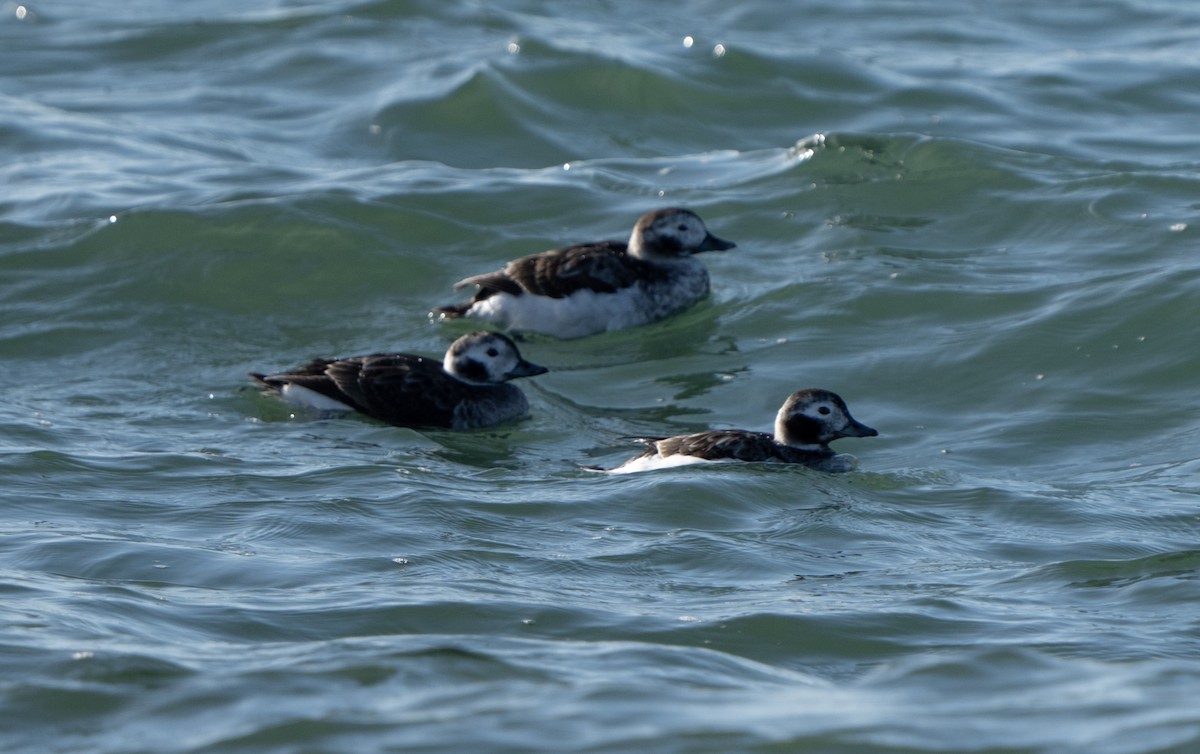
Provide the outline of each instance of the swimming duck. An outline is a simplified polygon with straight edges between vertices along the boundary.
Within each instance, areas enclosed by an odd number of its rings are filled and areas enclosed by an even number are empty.
[[[504,329],[541,333],[567,339],[646,324],[679,313],[709,295],[709,277],[704,265],[693,256],[698,252],[733,249],[735,244],[712,235],[698,215],[684,208],[664,208],[647,213],[638,220],[628,241],[604,241],[584,243],[518,258],[500,270],[463,279],[454,285],[456,290],[477,285],[475,295],[464,303],[437,308],[431,313],[443,319],[466,317],[482,319]]]
[[[737,429],[708,431],[664,438],[636,438],[648,446],[644,452],[608,472],[627,473],[705,462],[730,461],[793,463],[828,472],[843,472],[855,469],[858,460],[850,454],[839,454],[829,448],[829,443],[842,437],[871,437],[879,434],[876,430],[854,419],[840,396],[826,389],[804,389],[790,395],[777,414],[774,434]]]
[[[544,374],[548,369],[524,360],[513,342],[501,333],[475,332],[456,339],[441,361],[407,353],[382,354],[332,359],[316,359],[295,370],[273,374],[250,373],[256,381],[291,403],[327,411],[356,411],[397,426],[469,429],[490,426],[527,413],[528,401],[520,389],[507,383],[508,379]]]

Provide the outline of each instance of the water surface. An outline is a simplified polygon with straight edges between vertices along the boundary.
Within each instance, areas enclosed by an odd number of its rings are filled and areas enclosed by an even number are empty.
[[[1190,752],[1200,743],[1197,514],[1196,299],[1198,10],[1186,2],[736,4],[701,2],[647,8],[624,0],[584,5],[381,2],[8,5],[0,24],[7,74],[0,89],[0,352],[8,377],[0,414],[0,575],[0,740],[8,752],[514,751],[665,752]],[[438,355],[463,327],[430,323],[429,308],[453,300],[452,282],[519,255],[574,241],[624,237],[642,211],[676,203],[694,208],[738,249],[708,256],[713,297],[669,322],[572,342],[532,336],[521,351],[553,371],[522,383],[533,407],[528,420],[474,433],[422,432],[293,411],[252,389],[245,372],[386,349]],[[860,472],[835,476],[788,468],[720,467],[606,478],[580,466],[617,464],[637,450],[623,437],[719,427],[765,428],[793,389],[834,388],[880,437],[839,443],[862,460]]]

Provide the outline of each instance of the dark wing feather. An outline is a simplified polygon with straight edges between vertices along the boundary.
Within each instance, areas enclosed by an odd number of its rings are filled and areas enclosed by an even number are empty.
[[[602,241],[534,254],[511,261],[502,270],[467,278],[457,284],[456,288],[472,285],[481,286],[474,300],[479,301],[501,291],[515,295],[526,293],[557,298],[563,298],[579,290],[589,290],[599,293],[612,293],[629,286],[641,279],[652,278],[662,274],[658,267],[628,255],[625,242]]]
[[[308,363],[287,372],[269,375],[251,372],[251,377],[266,387],[278,391],[288,384],[293,384],[313,391],[334,400],[342,402],[360,411],[360,406],[325,373],[329,366],[338,361],[334,359],[314,359]]]
[[[397,426],[451,426],[454,409],[461,399],[461,390],[469,387],[445,374],[440,361],[404,354],[377,354],[369,356],[334,361],[327,366],[326,374],[361,412]]]
[[[316,359],[303,366],[285,373],[270,375],[252,373],[252,377],[268,388],[279,390],[289,383],[306,388],[347,405],[360,412],[397,426],[413,427],[422,426],[450,427],[452,422],[454,409],[464,397],[463,392],[474,388],[446,375],[439,361],[409,354],[375,354],[341,359]]]
[[[776,461],[818,468],[837,454],[829,448],[817,449],[803,449],[786,446],[777,442],[771,434],[741,430],[714,430],[669,438],[652,442],[651,447],[664,457],[678,454],[689,455],[712,460],[723,459],[732,459],[751,462]]]
[[[713,430],[668,438],[652,443],[663,457],[680,454],[709,459],[733,459],[753,461],[760,461],[780,458],[778,445],[770,434],[740,430]]]

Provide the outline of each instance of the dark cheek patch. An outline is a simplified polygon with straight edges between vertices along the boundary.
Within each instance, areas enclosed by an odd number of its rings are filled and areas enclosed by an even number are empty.
[[[459,376],[473,382],[484,383],[489,381],[489,375],[485,366],[480,362],[473,360],[466,360],[457,364],[457,369]]]
[[[804,415],[792,415],[785,421],[785,426],[791,439],[802,443],[817,443],[821,441],[822,431],[821,433],[822,424],[816,420]]]
[[[682,240],[678,237],[673,235],[660,236],[657,240],[657,245],[661,251],[677,255],[684,255],[685,249]]]

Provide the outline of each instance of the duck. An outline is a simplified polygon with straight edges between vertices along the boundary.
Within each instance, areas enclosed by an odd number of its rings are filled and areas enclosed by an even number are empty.
[[[811,388],[792,392],[777,413],[774,434],[740,429],[713,430],[662,438],[630,438],[646,445],[645,451],[611,470],[588,466],[589,470],[621,474],[709,462],[767,462],[797,464],[821,471],[837,473],[852,471],[857,467],[857,458],[849,454],[839,454],[828,446],[832,441],[847,437],[875,437],[878,431],[854,419],[841,396],[828,390]]]
[[[450,345],[442,360],[406,353],[381,353],[343,358],[315,359],[293,370],[271,374],[253,372],[249,375],[268,392],[275,393],[291,404],[327,411],[361,413],[395,426],[415,428],[427,427],[459,430],[489,427],[523,415],[528,411],[528,401],[521,390],[507,381],[546,373],[548,369],[524,359],[511,339],[501,333],[480,331],[461,336]]]
[[[684,208],[661,208],[640,216],[627,242],[613,240],[584,243],[525,256],[508,262],[502,269],[462,279],[454,285],[456,291],[476,285],[474,296],[463,303],[435,308],[429,316],[441,320],[464,318],[481,319],[503,330],[538,333],[567,340],[647,324],[682,312],[707,296],[710,288],[708,271],[694,255],[706,251],[723,251],[737,247],[734,243],[714,236],[695,212]]]

